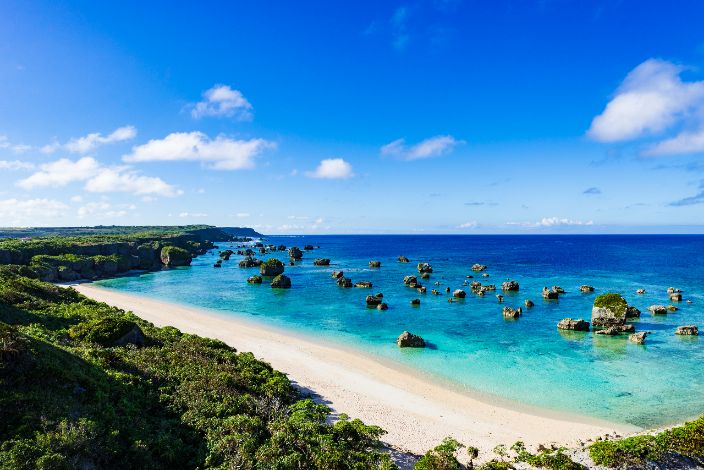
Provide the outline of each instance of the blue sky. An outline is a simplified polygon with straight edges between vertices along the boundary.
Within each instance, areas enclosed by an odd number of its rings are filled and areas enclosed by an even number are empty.
[[[476,2],[456,0],[330,3],[326,2],[26,2],[10,0],[0,3],[0,226],[203,223],[252,226],[266,233],[559,233],[704,232],[704,3],[696,1],[678,1],[675,7],[649,1],[536,1]]]

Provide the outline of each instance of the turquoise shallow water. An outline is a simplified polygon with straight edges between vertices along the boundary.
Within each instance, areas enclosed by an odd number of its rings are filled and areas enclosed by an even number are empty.
[[[704,236],[305,236],[297,237],[269,237],[266,242],[301,247],[308,243],[321,246],[293,267],[285,267],[294,284],[291,290],[274,290],[267,285],[248,285],[245,278],[258,272],[258,268],[240,269],[236,255],[219,270],[211,267],[218,257],[217,250],[194,260],[193,266],[98,282],[102,286],[169,301],[208,308],[344,344],[373,355],[398,362],[462,387],[535,406],[647,427],[678,422],[704,413],[704,338],[674,336],[676,326],[686,324],[704,325]],[[626,337],[603,337],[587,333],[561,333],[556,330],[557,321],[565,317],[589,319],[594,295],[608,291],[619,292],[644,313],[634,323],[638,331],[651,331],[644,346],[630,343]],[[504,305],[521,306],[528,297],[537,304],[516,321],[503,320],[500,305],[492,293],[480,298],[469,293],[465,301],[448,303],[444,288],[461,288],[467,274],[482,282],[498,285],[509,277],[520,282],[520,292],[505,295]],[[425,296],[402,285],[403,275],[416,274],[415,264],[420,261],[432,263],[434,270]],[[680,287],[691,304],[679,302],[680,311],[655,318],[646,309],[651,304],[668,304],[667,286]],[[394,340],[404,329],[422,335],[431,346],[423,350],[398,349]],[[354,281],[372,281],[374,289],[338,288],[329,273],[341,269]],[[365,308],[365,295],[381,291],[390,308],[384,312]],[[543,301],[540,294],[543,286],[560,285],[568,291],[557,301]],[[490,277],[485,279],[469,270],[473,262],[488,264]],[[332,259],[330,267],[316,267],[311,263],[316,256]],[[434,296],[429,292],[436,280],[442,283],[443,295]],[[595,294],[581,294],[578,288],[582,283],[595,286]],[[371,258],[382,261],[381,269],[367,268]],[[402,254],[412,259],[410,264],[397,263],[396,258]],[[412,298],[422,298],[420,308],[409,305]],[[278,251],[275,256],[287,262],[287,253]],[[646,288],[646,295],[635,295],[637,288]],[[220,250],[231,246],[222,242]]]

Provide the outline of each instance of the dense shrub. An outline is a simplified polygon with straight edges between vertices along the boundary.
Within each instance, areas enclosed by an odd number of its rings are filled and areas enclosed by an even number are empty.
[[[68,334],[71,339],[99,344],[106,347],[113,345],[116,341],[124,336],[136,326],[136,323],[120,316],[112,316],[86,322],[82,322],[70,328]]]
[[[447,437],[442,443],[422,456],[414,466],[414,470],[462,470],[463,467],[455,456],[457,452],[465,446],[454,439]]]

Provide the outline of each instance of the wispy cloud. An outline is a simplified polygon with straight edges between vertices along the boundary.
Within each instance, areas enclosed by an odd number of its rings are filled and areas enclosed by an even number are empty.
[[[586,226],[593,225],[593,221],[583,221],[566,218],[552,217],[545,217],[536,222],[509,222],[505,225],[519,226],[529,228],[550,227],[573,226]]]
[[[202,213],[198,212],[194,213],[190,212],[182,212],[177,215],[181,218],[204,218],[208,216],[208,214],[206,213]]]
[[[600,189],[596,187],[592,187],[585,189],[583,192],[583,194],[588,195],[598,195],[602,193]]]
[[[495,202],[475,201],[471,201],[473,202],[465,202],[464,205],[467,206],[475,207],[486,206],[496,206],[499,204]]]
[[[456,227],[459,229],[465,229],[472,228],[476,228],[478,225],[477,221],[472,220],[474,221],[469,221],[461,224]]]
[[[391,156],[403,159],[409,161],[430,158],[448,154],[456,147],[466,142],[457,139],[450,135],[439,135],[424,140],[416,144],[408,146],[404,138],[395,140],[381,147],[380,152],[382,156]]]
[[[238,120],[251,120],[253,107],[240,91],[233,89],[227,85],[218,84],[207,90],[203,94],[203,100],[192,105],[191,114],[192,118],[199,119],[205,117],[232,117]]]
[[[133,126],[125,126],[117,129],[105,136],[99,133],[91,133],[85,136],[69,140],[64,147],[71,152],[78,153],[87,153],[93,151],[98,147],[105,144],[130,140],[134,138],[137,134],[137,129]]]
[[[354,176],[353,170],[351,164],[341,158],[334,158],[330,159],[326,159],[322,160],[314,171],[306,172],[308,177],[321,179],[347,179]]]
[[[161,139],[153,139],[142,145],[135,146],[130,154],[123,156],[123,160],[127,162],[174,161],[198,161],[206,164],[209,168],[219,170],[233,170],[250,169],[254,167],[256,157],[266,150],[276,148],[276,143],[261,139],[255,139],[243,140],[233,139],[220,135],[213,139],[201,132],[189,132],[187,133],[172,133]]]
[[[392,31],[392,44],[395,49],[401,51],[405,49],[410,39],[410,35],[408,31],[409,6],[399,6],[394,12],[390,20]]]
[[[34,164],[30,162],[26,162],[18,160],[9,161],[5,160],[0,160],[0,170],[31,170],[35,168]]]
[[[668,204],[670,206],[679,207],[700,204],[704,203],[704,181],[700,182],[699,189],[700,190],[697,194],[674,201]]]
[[[20,199],[12,198],[10,199],[0,200],[0,220],[2,220],[4,225],[28,225],[35,226],[44,224],[50,221],[54,221],[65,216],[69,207],[62,202],[51,199]]]

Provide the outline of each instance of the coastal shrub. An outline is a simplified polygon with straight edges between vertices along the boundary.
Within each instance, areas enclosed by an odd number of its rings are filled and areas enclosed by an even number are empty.
[[[612,293],[605,293],[597,296],[594,301],[594,307],[603,307],[607,308],[619,316],[625,315],[625,312],[628,305],[624,298],[620,294]]]
[[[461,470],[464,468],[455,456],[458,451],[465,446],[454,439],[450,437],[446,437],[440,444],[422,456],[414,466],[414,470]]]
[[[75,291],[2,270],[0,274],[0,423],[0,468],[25,469],[50,468],[135,468],[168,469],[176,468],[307,469],[368,469],[389,470],[395,468],[379,440],[384,430],[342,416],[332,425],[329,408],[301,398],[286,376],[248,353],[239,353],[224,342],[182,333],[174,327],[159,328],[131,314],[81,296]],[[149,340],[143,347],[102,347],[135,323]]]
[[[484,463],[479,468],[479,470],[511,470],[515,468],[510,462],[502,460],[498,460],[494,459]]]
[[[675,453],[688,457],[692,457],[700,459],[704,458],[704,416],[695,420],[659,433],[654,435],[640,435],[620,439],[597,441],[589,447],[590,456],[596,464],[611,467],[618,467],[633,464],[640,464],[646,461],[661,461],[667,453]]]
[[[510,448],[517,454],[515,458],[515,462],[524,462],[536,468],[545,468],[553,470],[582,470],[583,466],[573,461],[569,456],[564,453],[565,449],[561,448],[553,451],[547,450],[543,450],[537,454],[533,454],[527,451],[523,442],[518,441]]]
[[[70,328],[68,332],[69,337],[74,340],[96,343],[106,347],[111,346],[119,339],[123,337],[135,327],[136,323],[121,317],[111,316],[95,320],[80,323]]]

